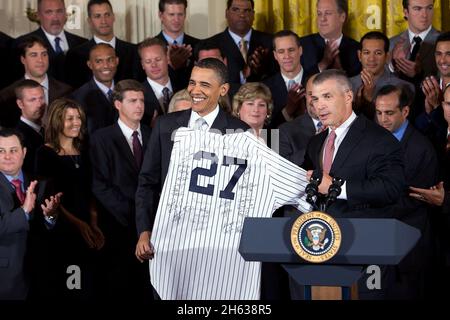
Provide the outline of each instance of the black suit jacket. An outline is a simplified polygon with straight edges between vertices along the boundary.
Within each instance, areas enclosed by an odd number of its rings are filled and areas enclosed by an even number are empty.
[[[30,228],[33,232],[34,236],[40,233],[46,232],[43,215],[36,209],[31,213],[32,219],[28,221],[13,188],[4,175],[0,171],[0,284],[0,300],[14,300],[18,299],[22,300],[26,298],[29,286],[26,268],[26,256],[28,249],[27,244]],[[39,182],[35,192],[37,196],[36,208],[39,208],[44,198],[47,182]],[[24,175],[24,180],[25,190],[31,181]],[[30,245],[36,246],[36,241],[33,240]]]
[[[8,35],[0,31],[0,68],[2,71],[3,75],[0,79],[0,90],[8,85],[13,82],[14,78],[11,74],[11,47],[14,39]]]
[[[301,60],[302,65],[309,74],[314,74],[319,73],[318,64],[323,57],[325,45],[325,41],[318,32],[301,38],[300,42],[303,49]],[[348,77],[352,77],[360,73],[361,69],[361,65],[357,55],[357,52],[359,48],[359,43],[353,39],[349,38],[344,35],[339,48],[339,56],[342,67],[346,72]]]
[[[42,28],[35,29],[36,30],[22,36],[21,36],[14,41],[13,47],[17,48],[18,44],[22,42],[25,38],[32,35],[39,37],[44,40],[47,45],[49,49],[49,67],[48,74],[52,75],[56,79],[60,81],[65,81],[66,77],[65,62],[66,54],[57,54],[48,40]],[[69,49],[77,46],[87,41],[87,39],[71,33],[67,31],[64,31],[66,38],[68,43]],[[20,63],[20,59],[19,55],[16,50],[16,74],[18,79],[22,74],[23,76],[24,70],[22,64]]]
[[[0,91],[0,125],[6,127],[14,127],[19,120],[21,114],[21,110],[17,107],[16,101],[15,88],[24,78],[22,78]],[[49,105],[58,98],[68,96],[72,92],[72,88],[66,84],[55,79],[48,75],[49,86],[48,91]],[[46,113],[48,114],[48,109]]]
[[[224,53],[227,59],[227,63],[229,74],[229,83],[236,83],[240,84],[240,73],[246,64],[238,47],[226,28],[223,32],[219,33],[208,39],[208,41],[212,41],[221,47],[222,52]],[[253,29],[251,35],[248,53],[249,58],[259,46],[269,49],[269,62],[264,66],[266,72],[261,75],[251,75],[247,80],[248,82],[255,81],[260,81],[276,72],[277,70],[276,64],[272,52],[272,35]]]
[[[158,100],[150,84],[147,79],[141,84],[145,87],[144,88],[145,112],[141,122],[142,123],[150,127],[153,116],[155,109],[158,113],[158,115],[163,115],[164,113]],[[178,82],[171,80],[174,78],[170,76],[171,85],[172,83],[173,94],[180,90],[184,88],[179,86]]]
[[[87,126],[87,133],[90,135],[98,129],[112,125],[117,119],[117,112],[113,105],[97,85],[93,79],[88,82],[72,93],[72,98],[78,102],[83,108],[86,114]]]
[[[192,54],[190,58],[189,58],[185,67],[174,70],[169,65],[169,73],[172,78],[177,79],[178,83],[182,88],[187,87],[190,79],[192,69],[194,65],[194,57]],[[194,51],[195,47],[200,40],[196,38],[186,34],[184,34],[183,44],[190,45]],[[169,45],[162,32],[155,36],[166,43],[166,45]]]
[[[138,188],[136,194],[136,222],[138,234],[144,231],[151,231],[153,226],[157,208],[159,195],[165,180],[168,171],[171,154],[173,146],[172,135],[175,130],[179,128],[188,126],[192,110],[185,110],[178,112],[172,113],[159,117],[154,128],[153,128],[149,146],[146,151],[141,171],[140,170]],[[223,134],[228,129],[249,129],[248,125],[238,119],[231,116],[220,109],[218,114],[212,126],[213,129],[220,130]]]
[[[65,61],[67,74],[66,75],[66,82],[70,84],[75,88],[78,88],[85,83],[90,80],[92,76],[92,72],[87,65],[90,49],[96,44],[93,38],[90,40],[70,49],[67,53],[66,59]],[[116,46],[115,48],[116,54],[119,59],[119,64],[114,78],[116,82],[126,79],[138,79],[142,78],[142,69],[138,55],[136,45],[116,38]]]
[[[273,104],[273,108],[272,115],[270,123],[270,128],[275,128],[282,124],[286,121],[282,113],[283,108],[287,105],[288,91],[284,80],[281,74],[281,72],[277,72],[276,74],[263,81],[270,89],[272,94]],[[306,86],[306,82],[309,76],[304,70],[304,72],[301,83],[304,86]]]
[[[26,156],[23,165],[23,170],[31,174],[35,174],[34,166],[35,162],[36,152],[38,148],[44,144],[44,137],[39,133],[23,121],[19,120],[17,124],[16,129],[22,133],[24,137],[25,142],[25,146],[27,150]]]
[[[438,159],[434,148],[425,136],[424,136],[409,123],[408,126],[400,143],[404,153],[405,177],[407,186],[411,186],[428,189],[438,183],[439,171]],[[405,222],[423,231],[426,225],[427,217],[427,205],[423,202],[414,199],[406,195],[398,200],[396,210],[401,211],[402,215],[400,218]]]
[[[307,146],[310,139],[315,135],[316,131],[313,121],[308,114],[304,114],[289,122],[285,123],[279,127],[280,142],[279,147],[280,147],[279,151],[281,156],[294,163],[299,166],[303,164]]]
[[[385,209],[393,205],[406,189],[404,174],[403,154],[400,144],[390,132],[370,121],[363,116],[358,116],[351,126],[340,146],[334,159],[329,176],[343,178],[346,182],[347,200],[338,200],[328,208],[328,212],[336,217],[391,217],[392,212]],[[309,169],[318,169],[322,173],[322,151],[324,143],[328,134],[328,129],[321,133],[312,137],[308,145],[304,168]]]
[[[90,152],[91,156],[93,176],[93,182],[92,187],[94,195],[102,207],[104,215],[102,220],[110,224],[112,219],[117,223],[124,227],[130,227],[134,230],[133,235],[136,236],[135,223],[135,197],[138,181],[138,177],[140,168],[136,165],[135,159],[126,139],[117,123],[111,126],[98,130],[91,138]],[[141,126],[141,130],[143,143],[143,152],[147,148],[151,130],[145,126]]]

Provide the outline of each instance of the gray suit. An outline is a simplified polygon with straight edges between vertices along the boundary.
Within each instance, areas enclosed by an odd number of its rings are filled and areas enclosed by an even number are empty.
[[[434,54],[434,50],[435,42],[440,33],[440,32],[432,27],[424,40],[421,44],[419,52],[420,60],[424,72],[423,76],[433,75],[437,75],[437,69]],[[410,48],[410,43],[409,39],[408,30],[406,30],[390,39],[390,53],[398,41],[403,37],[406,39],[405,45],[405,49]]]
[[[0,171],[0,300],[22,300],[27,297],[28,289],[28,280],[25,275],[25,256],[27,252],[27,240],[31,222],[32,227],[36,233],[42,232],[45,228],[42,214],[37,215],[35,211],[32,215],[32,219],[29,223],[11,184],[4,175]],[[44,195],[46,183],[44,182],[36,189],[37,203],[41,203]],[[27,187],[30,181],[24,174],[24,185]]]
[[[374,96],[383,86],[390,85],[394,85],[396,86],[403,85],[410,89],[411,93],[415,94],[415,88],[412,83],[406,81],[399,78],[394,74],[389,71],[390,70],[385,69],[384,73],[382,74],[380,78],[376,80],[375,85]],[[360,75],[357,75],[349,79],[352,85],[352,92],[356,95],[358,91],[362,84],[362,80]]]

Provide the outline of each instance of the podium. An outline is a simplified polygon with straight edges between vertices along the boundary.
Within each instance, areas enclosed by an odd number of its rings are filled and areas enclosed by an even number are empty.
[[[295,219],[289,218],[246,218],[244,222],[239,251],[244,260],[265,262],[280,263],[287,272],[298,284],[308,286],[339,286],[345,288],[342,295],[344,299],[350,298],[350,287],[359,279],[367,266],[372,265],[397,265],[413,248],[420,237],[420,231],[415,228],[395,219],[335,219],[341,229],[342,239],[340,249],[334,257],[322,264],[310,263],[298,256],[292,247],[290,237],[291,229]]]

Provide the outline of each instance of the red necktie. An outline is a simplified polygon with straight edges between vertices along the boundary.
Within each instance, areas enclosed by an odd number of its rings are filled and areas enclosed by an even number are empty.
[[[324,150],[323,171],[328,174],[329,174],[331,167],[333,159],[334,150],[335,150],[334,144],[336,136],[336,134],[334,130],[332,130],[328,136],[328,139]]]
[[[13,179],[11,182],[13,185],[15,189],[16,195],[19,200],[21,204],[23,204],[25,200],[25,195],[23,191],[22,190],[22,181],[19,179]]]
[[[137,167],[140,169],[142,162],[143,156],[142,147],[140,141],[138,137],[138,131],[134,131],[132,135],[132,140],[133,152],[135,159]]]

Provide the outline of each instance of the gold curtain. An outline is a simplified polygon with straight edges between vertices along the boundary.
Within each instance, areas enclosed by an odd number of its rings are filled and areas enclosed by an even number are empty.
[[[316,17],[316,0],[255,0],[255,19],[254,26],[256,29],[273,33],[283,29],[290,29],[302,36],[317,32]],[[368,31],[376,30],[384,32],[390,37],[394,36],[407,28],[407,23],[404,19],[402,4],[402,0],[349,0],[349,13],[344,32],[351,37],[358,40]],[[450,30],[450,0],[435,0],[434,9],[433,26],[439,30]]]

